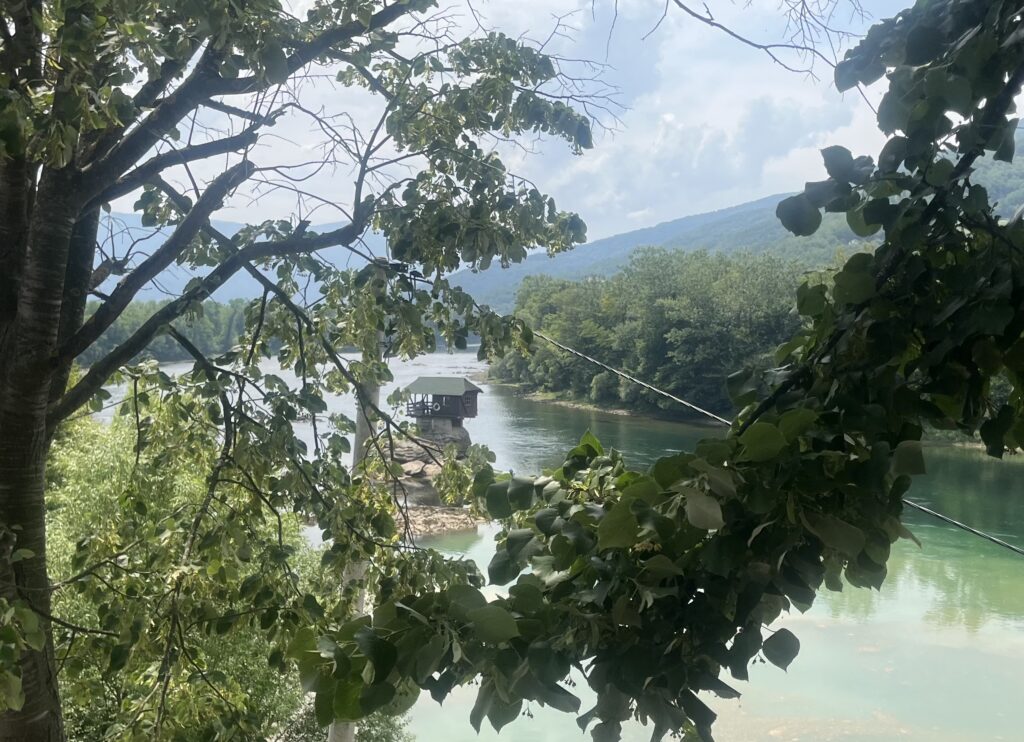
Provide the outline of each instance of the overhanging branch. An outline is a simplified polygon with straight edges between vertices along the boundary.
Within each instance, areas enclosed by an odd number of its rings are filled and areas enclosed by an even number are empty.
[[[255,166],[247,161],[235,166],[216,178],[203,194],[164,244],[121,281],[102,305],[58,351],[58,360],[74,359],[90,346],[120,315],[138,292],[178,258],[200,231],[212,213],[220,207],[228,193],[248,178],[255,171]]]
[[[94,204],[106,203],[132,192],[156,175],[168,168],[247,148],[256,142],[257,132],[261,125],[254,125],[235,135],[220,139],[158,154],[154,156],[117,180],[113,185],[102,193],[94,200]]]
[[[367,205],[355,212],[356,219],[348,225],[319,235],[302,235],[283,239],[250,244],[231,255],[189,290],[156,311],[125,341],[91,366],[86,374],[52,407],[48,416],[48,429],[52,431],[58,424],[88,402],[118,368],[127,363],[146,348],[152,340],[166,325],[186,312],[189,306],[204,300],[250,261],[307,253],[335,246],[344,246],[355,242],[364,232],[372,211]]]

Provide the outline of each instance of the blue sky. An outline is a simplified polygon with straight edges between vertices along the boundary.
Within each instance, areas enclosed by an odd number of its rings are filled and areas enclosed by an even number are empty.
[[[530,154],[511,146],[501,151],[510,169],[554,196],[560,207],[581,213],[594,239],[799,188],[805,181],[824,177],[818,149],[840,143],[858,154],[876,154],[883,141],[867,103],[855,92],[840,95],[831,84],[831,68],[818,65],[819,81],[778,67],[765,55],[695,21],[673,6],[653,33],[665,6],[663,0],[459,0],[441,6],[467,30],[473,23],[465,2],[470,2],[489,27],[516,36],[545,40],[561,17],[564,31],[550,42],[549,51],[566,58],[591,60],[602,63],[601,84],[616,88],[617,110],[600,115],[594,149],[574,157],[562,141],[541,141]],[[301,199],[269,182],[247,186],[235,194],[217,218],[225,220],[257,222],[269,218],[308,218],[315,224],[346,222],[352,170],[340,166],[313,173],[302,186],[317,197]],[[291,112],[261,139],[249,156],[260,166],[317,161],[324,138],[308,118]],[[778,0],[708,0],[716,19],[748,37],[765,41],[783,40],[786,28]],[[305,107],[348,116],[361,126],[371,128],[383,104],[379,97],[332,84],[330,69],[319,82],[304,82],[298,93]],[[862,32],[871,21],[895,13],[903,6],[889,2],[867,2],[868,20],[853,17],[844,3],[832,22],[839,27]],[[229,165],[231,157],[194,168],[197,179],[210,179]],[[130,211],[134,197],[113,204],[116,211]],[[291,6],[298,14],[310,0],[292,0]],[[881,97],[880,84],[866,94],[872,101]],[[175,179],[187,190],[190,182],[180,172]],[[586,72],[578,63],[567,68]]]
[[[556,0],[541,3],[528,0],[523,5],[580,7],[570,22],[578,27],[574,40],[564,40],[565,54],[603,60],[607,48],[607,79],[618,87],[623,110],[616,128],[599,136],[594,149],[578,159],[551,145],[544,147],[542,157],[521,157],[516,165],[554,193],[561,206],[579,211],[588,223],[592,239],[683,216],[716,209],[776,193],[799,190],[805,181],[825,177],[818,152],[824,145],[843,144],[858,154],[875,154],[884,141],[875,126],[874,114],[858,93],[839,94],[831,84],[831,68],[819,64],[817,81],[774,65],[767,56],[693,20],[672,7],[657,31],[643,39],[660,17],[662,4],[654,0],[619,1],[619,17],[608,41],[614,4],[586,1]],[[751,38],[768,41],[783,39],[786,29],[776,1],[745,4],[709,3],[718,19]],[[862,32],[870,22],[839,13],[836,24]],[[876,19],[899,10],[892,2],[871,5]],[[868,91],[869,99],[878,99],[881,89]]]

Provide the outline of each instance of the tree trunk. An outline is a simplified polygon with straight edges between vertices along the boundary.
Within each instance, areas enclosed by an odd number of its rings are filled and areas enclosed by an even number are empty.
[[[353,458],[352,471],[357,472],[369,454],[369,448],[376,433],[376,423],[371,409],[380,405],[380,386],[376,383],[369,383],[360,386],[356,391],[357,400],[356,417],[356,425],[353,444]],[[358,727],[355,722],[334,721],[328,728],[328,742],[355,742]],[[366,574],[366,563],[360,562],[350,565],[351,580],[361,579]],[[366,590],[361,590],[356,602],[355,612],[361,616],[365,611]],[[380,361],[383,333],[378,333],[376,346],[377,352],[368,359],[364,353],[364,361]]]
[[[45,462],[50,440],[47,434],[47,410],[51,384],[54,377],[53,357],[57,344],[69,247],[78,209],[73,178],[67,171],[45,170],[40,181],[38,203],[46,204],[46,214],[32,213],[24,262],[18,284],[17,311],[6,353],[0,359],[0,477],[0,523],[15,540],[14,548],[30,550],[32,556],[12,563],[10,548],[0,555],[0,594],[9,601],[24,600],[38,614],[47,638],[43,649],[24,651],[20,663],[25,700],[23,708],[0,716],[0,742],[62,742],[64,735],[50,622],[50,588],[46,566],[45,496]]]

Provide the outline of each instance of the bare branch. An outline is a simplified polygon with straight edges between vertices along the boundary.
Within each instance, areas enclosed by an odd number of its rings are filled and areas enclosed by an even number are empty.
[[[134,191],[155,175],[170,167],[208,158],[214,156],[244,149],[254,144],[257,138],[257,131],[261,125],[253,125],[236,135],[179,149],[157,154],[120,178],[94,200],[94,204],[109,202]]]

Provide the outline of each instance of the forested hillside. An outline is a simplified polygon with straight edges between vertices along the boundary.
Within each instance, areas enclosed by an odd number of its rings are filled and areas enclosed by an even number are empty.
[[[533,254],[525,261],[500,271],[494,270],[478,273],[467,271],[452,279],[480,302],[502,311],[511,311],[515,303],[517,290],[527,276],[545,275],[570,280],[591,276],[608,276],[623,268],[636,247],[658,246],[681,251],[705,250],[718,253],[767,253],[809,268],[831,264],[839,252],[849,254],[871,243],[856,236],[847,226],[844,215],[825,214],[822,225],[811,237],[797,237],[783,228],[775,214],[775,207],[787,194],[779,194],[713,212],[690,216],[595,241],[550,258],[543,254]],[[1009,217],[1024,203],[1024,170],[1019,163],[1007,163],[985,158],[976,164],[974,180],[986,186],[1003,215]],[[1024,147],[1024,135],[1017,134],[1017,147]]]
[[[653,384],[725,415],[732,412],[724,382],[729,373],[744,366],[770,364],[770,352],[794,333],[799,320],[792,310],[792,297],[802,270],[797,263],[770,255],[734,255],[673,251],[663,248],[645,248],[634,252],[626,268],[609,279],[593,278],[574,282],[548,276],[528,276],[521,286],[516,309],[532,326],[613,366],[628,369]],[[637,409],[679,411],[672,403],[608,372],[595,373],[594,366],[538,340],[531,356],[508,355],[491,368],[496,379],[524,384],[527,389],[558,393],[599,404]]]
[[[244,326],[244,312],[249,300],[233,299],[224,303],[210,301],[205,303],[195,312],[182,318],[175,326],[205,354],[215,355],[226,351],[236,344]],[[80,362],[86,366],[103,357],[126,339],[166,301],[136,301],[129,305],[118,319],[101,337],[97,342],[82,354]],[[171,336],[164,334],[155,338],[144,353],[144,357],[164,362],[191,359],[188,355]],[[88,310],[90,314],[96,309],[94,303]]]

